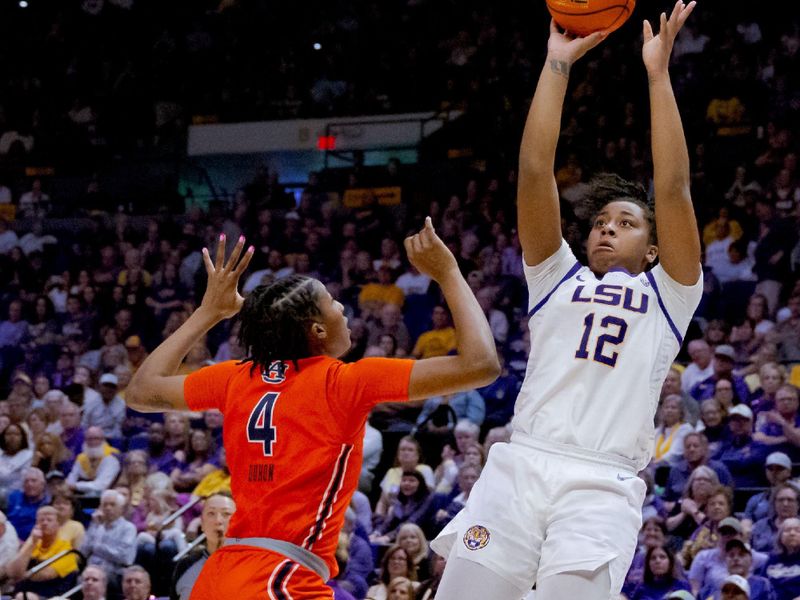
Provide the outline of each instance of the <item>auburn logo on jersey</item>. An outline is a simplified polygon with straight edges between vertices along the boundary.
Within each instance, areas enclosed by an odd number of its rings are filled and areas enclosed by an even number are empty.
[[[262,378],[263,382],[271,384],[279,384],[285,381],[288,368],[288,364],[282,361],[273,361],[266,370],[262,371]]]

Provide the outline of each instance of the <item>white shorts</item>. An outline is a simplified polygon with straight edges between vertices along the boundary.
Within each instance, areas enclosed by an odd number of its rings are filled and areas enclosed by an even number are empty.
[[[433,550],[446,558],[455,544],[456,556],[484,565],[522,590],[530,589],[537,579],[564,572],[591,571],[609,563],[611,582],[610,595],[619,594],[636,548],[646,487],[630,464],[576,448],[539,441],[515,433],[511,443],[497,443],[492,446],[486,466],[471,493],[466,505],[431,543]]]

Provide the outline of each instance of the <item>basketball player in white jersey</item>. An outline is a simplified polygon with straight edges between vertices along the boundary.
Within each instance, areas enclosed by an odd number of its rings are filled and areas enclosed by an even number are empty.
[[[648,207],[644,189],[610,174],[595,181],[593,193],[598,206],[587,245],[589,267],[579,264],[561,235],[558,196],[553,170],[564,99],[572,64],[605,37],[602,33],[574,39],[551,27],[548,52],[524,131],[520,156],[518,215],[530,301],[531,348],[525,380],[516,403],[511,443],[493,445],[487,464],[466,505],[431,545],[449,560],[436,599],[519,600],[535,583],[537,600],[604,600],[617,597],[635,550],[646,486],[636,475],[649,462],[654,444],[653,418],[663,380],[679,349],[702,292],[699,237],[690,195],[689,159],[680,118],[667,69],[675,36],[695,6],[677,3],[669,18],[662,14],[658,36],[645,21],[643,56],[649,79],[656,214]]]

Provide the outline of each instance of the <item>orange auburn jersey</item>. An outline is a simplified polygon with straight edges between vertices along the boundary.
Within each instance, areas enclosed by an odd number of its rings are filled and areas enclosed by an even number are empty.
[[[370,411],[376,403],[407,400],[413,360],[370,358],[347,364],[325,355],[298,360],[298,370],[292,362],[274,361],[266,371],[251,370],[252,364],[230,361],[203,368],[187,376],[184,386],[185,401],[191,410],[199,411],[217,408],[224,414],[223,437],[236,509],[227,532],[228,537],[265,537],[283,540],[310,550],[326,562],[333,577],[337,572],[335,552],[346,509],[357,486],[361,468],[365,424]]]

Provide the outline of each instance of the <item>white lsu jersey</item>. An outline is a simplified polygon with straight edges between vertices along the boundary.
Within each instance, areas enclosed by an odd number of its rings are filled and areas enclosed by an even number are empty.
[[[599,280],[590,269],[579,263],[564,240],[557,252],[535,267],[524,266],[529,292],[529,321],[531,344],[525,379],[516,402],[512,424],[514,431],[543,440],[574,446],[623,458],[640,469],[647,465],[652,455],[654,442],[654,417],[663,380],[679,350],[684,336],[702,294],[702,273],[696,285],[686,287],[675,281],[658,265],[649,271],[633,276],[623,269],[612,269]]]

